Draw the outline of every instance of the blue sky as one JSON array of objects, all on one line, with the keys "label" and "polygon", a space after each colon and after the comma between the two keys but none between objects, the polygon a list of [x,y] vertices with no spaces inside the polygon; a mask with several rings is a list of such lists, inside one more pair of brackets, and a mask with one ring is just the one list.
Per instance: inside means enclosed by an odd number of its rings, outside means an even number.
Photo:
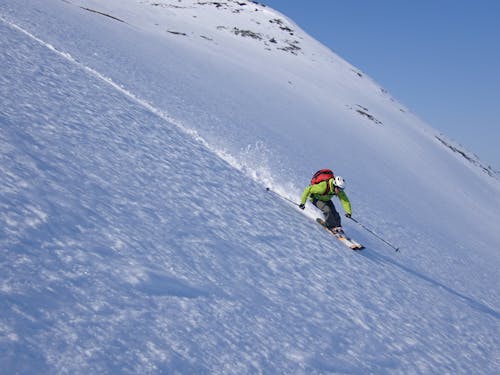
[{"label": "blue sky", "polygon": [[425,0],[413,1],[391,0],[264,0],[265,4],[279,11],[290,18],[304,30],[379,83],[396,98],[429,124],[480,157],[485,164],[500,171],[500,41],[500,0]]}]

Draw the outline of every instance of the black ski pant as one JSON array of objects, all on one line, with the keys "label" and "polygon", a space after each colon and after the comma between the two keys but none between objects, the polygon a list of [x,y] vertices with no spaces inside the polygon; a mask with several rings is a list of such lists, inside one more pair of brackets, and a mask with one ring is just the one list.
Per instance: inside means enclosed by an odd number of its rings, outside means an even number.
[{"label": "black ski pant", "polygon": [[312,203],[323,212],[325,219],[326,227],[330,229],[341,226],[341,221],[340,216],[331,200],[325,201],[314,199]]}]

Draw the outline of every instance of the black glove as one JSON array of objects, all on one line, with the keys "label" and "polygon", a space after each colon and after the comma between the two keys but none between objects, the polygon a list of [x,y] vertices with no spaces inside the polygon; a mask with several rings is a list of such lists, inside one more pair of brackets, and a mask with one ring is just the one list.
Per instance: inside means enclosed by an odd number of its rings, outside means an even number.
[{"label": "black glove", "polygon": [[305,209],[305,205],[306,204],[302,203],[300,205],[299,203],[299,208],[303,210]]},{"label": "black glove", "polygon": [[351,218],[351,214],[347,213],[344,215],[348,218]]}]

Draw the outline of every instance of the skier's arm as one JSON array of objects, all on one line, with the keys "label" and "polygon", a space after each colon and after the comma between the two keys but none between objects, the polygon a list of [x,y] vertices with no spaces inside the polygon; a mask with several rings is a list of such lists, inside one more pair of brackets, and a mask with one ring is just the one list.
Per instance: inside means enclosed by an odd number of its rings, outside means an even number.
[{"label": "skier's arm", "polygon": [[311,191],[312,185],[308,185],[304,190],[301,199],[301,204],[305,204],[307,200],[307,199],[311,193]]},{"label": "skier's arm", "polygon": [[312,194],[320,194],[318,195],[324,194],[327,188],[327,181],[323,181],[317,184],[307,186],[303,193],[301,201],[301,204],[305,204],[305,201],[306,203],[308,197]]},{"label": "skier's arm", "polygon": [[346,213],[350,215],[352,215],[352,210],[350,202],[345,192],[344,191],[340,191],[338,195],[339,198]]}]

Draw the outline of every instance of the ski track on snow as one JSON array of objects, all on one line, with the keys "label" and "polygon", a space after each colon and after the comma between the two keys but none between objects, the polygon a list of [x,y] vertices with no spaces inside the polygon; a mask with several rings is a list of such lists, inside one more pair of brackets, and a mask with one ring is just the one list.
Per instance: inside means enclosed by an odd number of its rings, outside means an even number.
[{"label": "ski track on snow", "polygon": [[[105,76],[94,69],[78,61],[74,58],[69,53],[59,50],[49,43],[47,43],[23,28],[6,20],[4,16],[0,16],[0,21],[9,26],[21,32],[53,52],[91,74],[95,77],[109,85],[163,120],[176,126],[184,133],[192,137],[198,142],[222,159],[235,168],[241,171],[245,170],[234,158],[225,152],[214,148],[194,130],[190,129],[180,122],[163,111],[156,108],[146,101],[138,97],[127,89],[116,83],[110,78]],[[254,174],[246,171],[247,176],[258,182],[254,177]]]}]

